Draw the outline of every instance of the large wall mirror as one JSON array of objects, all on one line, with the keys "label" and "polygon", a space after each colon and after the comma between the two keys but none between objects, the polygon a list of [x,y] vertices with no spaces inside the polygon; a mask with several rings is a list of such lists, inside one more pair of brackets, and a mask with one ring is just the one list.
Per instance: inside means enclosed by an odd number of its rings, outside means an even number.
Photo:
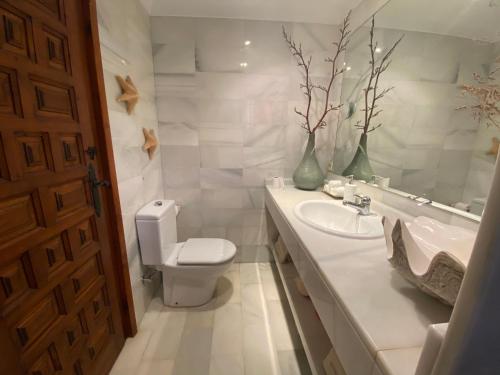
[{"label": "large wall mirror", "polygon": [[[375,15],[373,35],[371,39],[372,19],[353,34],[345,61],[346,70],[342,86],[343,113],[336,139],[333,167],[337,175],[358,174],[357,178],[447,205],[481,216],[490,186],[498,153],[500,132],[500,0],[392,0]],[[367,112],[370,117],[366,128]],[[377,75],[377,67],[383,71]]]}]

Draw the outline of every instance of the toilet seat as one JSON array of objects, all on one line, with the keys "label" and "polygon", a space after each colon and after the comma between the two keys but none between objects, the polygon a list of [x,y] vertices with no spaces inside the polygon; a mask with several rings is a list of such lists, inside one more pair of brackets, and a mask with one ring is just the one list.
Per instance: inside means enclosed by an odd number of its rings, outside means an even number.
[{"label": "toilet seat", "polygon": [[182,266],[197,265],[215,265],[225,263],[233,259],[236,253],[236,248],[233,243],[224,239],[206,238],[196,238],[194,239],[188,239],[179,250],[177,257],[177,264]]}]

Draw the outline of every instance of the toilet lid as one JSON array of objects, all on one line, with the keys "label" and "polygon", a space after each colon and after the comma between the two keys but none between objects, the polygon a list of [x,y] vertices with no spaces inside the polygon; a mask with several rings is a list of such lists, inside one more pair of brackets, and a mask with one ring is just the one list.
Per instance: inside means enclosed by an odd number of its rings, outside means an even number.
[{"label": "toilet lid", "polygon": [[177,260],[177,263],[181,265],[201,265],[218,264],[226,262],[233,258],[236,252],[236,248],[234,244],[224,239],[202,238],[195,239],[188,239],[180,250]]}]

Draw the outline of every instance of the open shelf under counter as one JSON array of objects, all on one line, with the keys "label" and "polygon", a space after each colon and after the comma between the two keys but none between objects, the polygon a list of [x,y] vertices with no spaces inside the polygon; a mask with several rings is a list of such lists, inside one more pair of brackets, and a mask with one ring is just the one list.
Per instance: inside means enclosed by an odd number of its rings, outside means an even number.
[{"label": "open shelf under counter", "polygon": [[[279,262],[273,245],[271,245],[271,249],[276,262],[276,266],[296,325],[313,375],[322,375],[326,374],[323,366],[323,361],[328,355],[332,345],[310,298],[300,294],[296,286],[296,279],[300,277],[292,261],[288,261],[284,263]],[[339,373],[338,375],[343,375],[343,373]]]}]

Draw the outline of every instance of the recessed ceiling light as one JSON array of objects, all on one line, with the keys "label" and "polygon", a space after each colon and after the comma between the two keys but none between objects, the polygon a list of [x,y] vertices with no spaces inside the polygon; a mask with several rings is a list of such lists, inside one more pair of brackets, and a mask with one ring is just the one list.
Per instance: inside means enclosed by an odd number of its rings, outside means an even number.
[{"label": "recessed ceiling light", "polygon": [[347,66],[346,69],[346,71],[350,71],[352,69],[351,66]]},{"label": "recessed ceiling light", "polygon": [[240,65],[240,67],[245,68],[249,65],[248,64],[247,62],[241,62]]},{"label": "recessed ceiling light", "polygon": [[375,53],[381,53],[382,52],[382,48],[378,47],[375,48]]},{"label": "recessed ceiling light", "polygon": [[251,41],[250,40],[246,40],[244,43],[245,46],[247,46],[251,45]]}]

